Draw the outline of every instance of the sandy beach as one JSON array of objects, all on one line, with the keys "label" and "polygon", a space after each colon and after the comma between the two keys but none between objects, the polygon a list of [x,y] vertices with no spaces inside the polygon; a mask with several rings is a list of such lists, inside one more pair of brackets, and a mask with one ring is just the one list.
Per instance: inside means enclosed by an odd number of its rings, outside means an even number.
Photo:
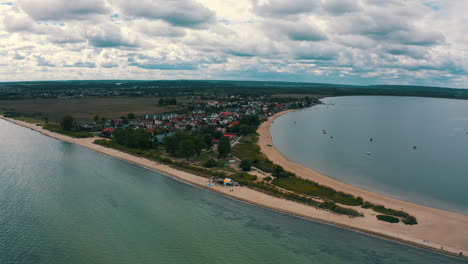
[{"label": "sandy beach", "polygon": [[74,138],[48,131],[37,125],[0,116],[0,118],[24,127],[29,128],[45,135],[67,142],[85,147],[94,151],[136,164],[156,171],[191,184],[252,204],[312,220],[334,225],[423,248],[438,251],[446,254],[457,255],[462,251],[465,258],[468,254],[468,216],[431,208],[399,200],[358,188],[333,179],[301,165],[294,163],[286,157],[276,148],[267,146],[273,144],[269,130],[274,119],[288,112],[282,112],[272,117],[261,125],[258,131],[260,135],[259,144],[262,150],[271,160],[300,177],[307,178],[342,191],[362,197],[366,200],[395,209],[401,209],[417,217],[419,224],[412,226],[401,224],[392,224],[376,220],[374,211],[357,208],[360,212],[364,213],[364,217],[355,218],[339,215],[305,205],[273,197],[245,187],[236,187],[234,192],[229,192],[229,188],[224,188],[220,186],[208,187],[206,178],[198,176],[143,158],[131,155],[117,150],[104,147],[93,143],[97,138],[86,138],[82,139]]}]

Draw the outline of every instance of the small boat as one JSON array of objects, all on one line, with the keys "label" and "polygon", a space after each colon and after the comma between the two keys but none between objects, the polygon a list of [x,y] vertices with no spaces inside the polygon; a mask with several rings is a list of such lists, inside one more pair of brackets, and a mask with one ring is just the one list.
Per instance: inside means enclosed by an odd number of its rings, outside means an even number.
[{"label": "small boat", "polygon": [[331,139],[333,139],[333,136],[330,136]]},{"label": "small boat", "polygon": [[414,146],[413,145],[413,149],[416,149],[418,147]]},{"label": "small boat", "polygon": [[367,155],[371,155],[371,152],[366,152]]},{"label": "small boat", "polygon": [[373,138],[370,138],[371,143],[373,140]]}]

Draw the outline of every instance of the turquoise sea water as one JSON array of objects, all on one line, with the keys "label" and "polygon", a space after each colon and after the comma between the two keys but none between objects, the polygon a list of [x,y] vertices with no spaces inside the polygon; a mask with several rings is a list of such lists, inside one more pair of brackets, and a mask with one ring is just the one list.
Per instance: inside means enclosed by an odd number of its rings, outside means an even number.
[{"label": "turquoise sea water", "polygon": [[0,120],[0,263],[61,263],[277,263],[467,263],[463,261],[354,232],[285,215],[239,202],[177,181],[152,171],[106,156],[98,154],[84,148],[52,139],[30,130]]},{"label": "turquoise sea water", "polygon": [[329,98],[323,100],[325,104],[316,106],[282,116],[272,126],[271,131],[274,143],[280,151],[293,160],[342,181],[370,190],[393,196],[408,201],[461,213],[468,215],[468,100],[458,100],[408,97],[354,96]]}]

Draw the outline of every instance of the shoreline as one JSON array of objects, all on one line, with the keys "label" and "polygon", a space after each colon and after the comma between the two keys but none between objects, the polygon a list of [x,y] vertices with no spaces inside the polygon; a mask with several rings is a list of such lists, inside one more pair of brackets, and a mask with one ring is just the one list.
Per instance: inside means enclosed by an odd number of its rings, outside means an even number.
[{"label": "shoreline", "polygon": [[[413,226],[408,226],[401,224],[392,224],[387,229],[377,223],[365,227],[363,229],[375,231],[380,234],[387,234],[393,236],[389,233],[397,234],[407,242],[415,243],[439,251],[443,245],[444,250],[453,253],[462,252],[465,258],[468,247],[468,216],[404,201],[357,187],[343,182],[323,174],[310,168],[294,162],[288,158],[276,148],[271,137],[270,130],[272,123],[281,116],[296,110],[288,110],[276,114],[272,116],[265,122],[261,124],[258,130],[259,136],[258,144],[262,152],[273,162],[278,165],[302,178],[308,179],[335,189],[341,191],[361,197],[366,200],[376,204],[380,204],[393,209],[401,209],[415,216],[418,220],[418,224]],[[363,210],[366,216],[369,214],[379,214],[368,210]]]},{"label": "shoreline", "polygon": [[[451,221],[461,230],[467,230],[457,233],[454,244],[444,238],[440,241],[430,238],[421,238],[408,231],[414,228],[423,233],[439,229],[439,233],[446,238],[447,231],[457,232],[453,227],[446,224],[447,218],[442,218],[443,222],[435,228],[433,221],[418,228],[421,224],[413,226],[397,225],[379,221],[375,217],[376,213],[363,209],[365,217],[351,219],[347,216],[339,215],[294,202],[270,196],[246,187],[236,187],[235,192],[229,192],[228,188],[224,188],[220,186],[208,187],[206,178],[185,172],[160,163],[113,149],[104,147],[93,143],[96,138],[74,138],[46,130],[37,125],[0,116],[1,119],[35,131],[47,136],[66,142],[82,146],[98,153],[129,162],[155,171],[183,182],[253,205],[309,220],[342,228],[423,249],[459,258],[458,254],[463,251],[463,258],[467,257],[468,251],[468,217],[449,212]],[[279,153],[264,152],[266,145],[266,140],[271,140],[269,129],[274,119],[291,111],[291,110],[278,113],[265,122],[261,124],[258,131],[260,135],[259,144],[262,150],[271,160],[289,170],[288,167],[275,160],[278,154],[282,155],[274,146],[267,148],[274,149]],[[426,217],[420,215],[405,207],[405,210],[417,217],[419,222],[426,223]],[[395,207],[395,204],[376,202],[391,208]],[[361,195],[365,200],[374,201],[365,195]],[[343,190],[339,187],[325,184],[338,190]],[[385,198],[403,202],[395,199],[386,197]],[[424,240],[430,240],[430,243],[425,243]],[[437,210],[432,208],[424,207],[428,209]],[[429,213],[429,217],[434,216]]]}]

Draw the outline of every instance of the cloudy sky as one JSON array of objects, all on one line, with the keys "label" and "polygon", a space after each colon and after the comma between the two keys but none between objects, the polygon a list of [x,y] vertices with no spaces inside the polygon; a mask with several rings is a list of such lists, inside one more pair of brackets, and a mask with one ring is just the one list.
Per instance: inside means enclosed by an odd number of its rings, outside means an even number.
[{"label": "cloudy sky", "polygon": [[462,0],[84,0],[0,0],[0,81],[87,79],[225,79],[303,81],[354,84],[412,84],[468,88],[468,0]]}]

